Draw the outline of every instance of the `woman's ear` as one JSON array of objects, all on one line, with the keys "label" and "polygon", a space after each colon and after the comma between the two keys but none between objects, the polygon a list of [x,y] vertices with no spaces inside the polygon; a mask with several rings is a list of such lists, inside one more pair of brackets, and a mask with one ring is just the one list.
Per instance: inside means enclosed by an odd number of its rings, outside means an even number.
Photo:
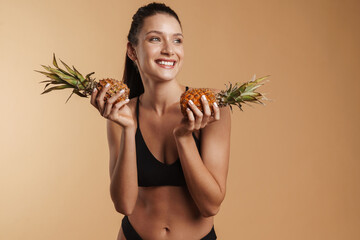
[{"label": "woman's ear", "polygon": [[137,59],[135,50],[131,43],[129,41],[127,44],[127,54],[129,58],[133,61],[135,61]]}]

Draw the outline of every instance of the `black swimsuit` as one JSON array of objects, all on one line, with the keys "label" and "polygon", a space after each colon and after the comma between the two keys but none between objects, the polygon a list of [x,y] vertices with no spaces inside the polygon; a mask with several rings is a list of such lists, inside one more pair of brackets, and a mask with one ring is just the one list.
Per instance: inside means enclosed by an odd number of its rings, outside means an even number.
[{"label": "black swimsuit", "polygon": [[[173,164],[166,164],[161,162],[155,158],[148,148],[143,138],[142,134],[140,130],[139,115],[139,96],[136,104],[137,128],[135,137],[136,147],[137,175],[138,175],[138,186],[140,187],[163,186],[167,185],[172,186],[186,186],[186,184],[179,157]],[[143,240],[140,236],[135,230],[131,224],[126,214],[122,220],[122,228],[125,236],[127,240]],[[201,240],[213,240],[217,238],[215,231],[213,226],[211,230],[205,237],[201,238]],[[200,142],[193,133],[194,139],[199,152],[200,152]],[[186,91],[188,88],[186,86]]]},{"label": "black swimsuit", "polygon": [[[137,172],[138,178],[138,186],[144,187],[169,185],[174,186],[182,186],[186,185],[186,184],[179,157],[173,164],[166,164],[161,162],[155,158],[148,148],[144,140],[140,129],[139,116],[139,99],[138,97],[136,106],[137,128],[135,137],[136,145]],[[198,149],[200,152],[200,142],[193,133],[194,139],[196,143]]]}]

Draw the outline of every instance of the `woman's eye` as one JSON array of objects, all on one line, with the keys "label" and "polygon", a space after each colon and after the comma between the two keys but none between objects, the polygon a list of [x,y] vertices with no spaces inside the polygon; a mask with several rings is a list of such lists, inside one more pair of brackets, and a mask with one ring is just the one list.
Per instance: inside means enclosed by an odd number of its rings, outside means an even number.
[{"label": "woman's eye", "polygon": [[175,39],[174,41],[177,43],[182,43],[182,39]]},{"label": "woman's eye", "polygon": [[157,37],[154,37],[150,38],[150,41],[157,41],[161,40]]}]

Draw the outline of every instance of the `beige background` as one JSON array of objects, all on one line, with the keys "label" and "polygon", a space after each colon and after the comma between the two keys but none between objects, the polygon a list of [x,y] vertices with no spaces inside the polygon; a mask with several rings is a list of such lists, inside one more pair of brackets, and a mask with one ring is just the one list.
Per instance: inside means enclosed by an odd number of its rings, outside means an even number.
[{"label": "beige background", "polygon": [[[271,74],[271,81],[261,88],[273,100],[264,106],[244,107],[244,112],[234,110],[233,117],[230,167],[227,184],[227,195],[215,220],[215,228],[219,239],[273,240],[360,240],[360,167],[359,160],[360,84],[359,80],[360,50],[360,2],[347,0],[308,0],[304,1],[266,0],[198,1],[182,0],[178,1],[166,1],[179,15],[184,27],[186,60],[178,81],[196,87],[204,86],[222,88],[227,81],[248,81],[254,73],[260,76]],[[47,0],[0,0],[0,47],[1,103],[0,222],[0,240],[32,239],[37,240],[116,239],[122,215],[115,211],[109,193],[108,152],[105,121],[89,103],[89,99],[81,98],[75,95],[64,105],[71,90],[40,95],[44,86],[38,83],[46,78],[32,70],[42,70],[41,64],[52,65],[52,53],[70,65],[74,65],[83,73],[96,72],[97,79],[105,77],[122,78],[126,39],[132,16],[138,8],[149,1],[119,0],[90,1],[80,0],[51,1]]]}]

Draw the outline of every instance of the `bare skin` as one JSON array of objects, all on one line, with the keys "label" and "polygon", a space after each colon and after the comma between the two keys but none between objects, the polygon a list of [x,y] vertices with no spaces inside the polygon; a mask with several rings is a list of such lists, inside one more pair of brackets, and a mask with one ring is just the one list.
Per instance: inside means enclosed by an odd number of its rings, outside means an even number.
[{"label": "bare skin", "polygon": [[[145,19],[144,25],[139,34],[139,42],[137,46],[128,45],[128,55],[137,65],[143,81],[145,92],[140,97],[140,126],[143,137],[150,151],[158,161],[164,164],[173,164],[179,156],[186,181],[186,186],[172,186],[138,187],[137,176],[135,145],[135,133],[137,125],[135,112],[136,98],[114,104],[115,100],[121,93],[114,96],[104,103],[103,98],[107,87],[98,93],[94,92],[91,97],[91,102],[107,120],[107,129],[110,154],[110,172],[111,184],[110,189],[112,200],[117,211],[128,216],[130,222],[141,237],[146,240],[155,240],[200,239],[208,233],[214,224],[213,218],[217,213],[225,196],[228,167],[230,139],[230,113],[228,108],[218,108],[214,106],[215,114],[210,117],[210,109],[206,100],[201,101],[205,110],[202,114],[197,108],[189,103],[188,120],[184,119],[180,110],[179,99],[185,88],[176,81],[176,77],[181,67],[183,59],[183,47],[179,40],[180,26],[174,17],[164,14],[159,14]],[[177,60],[173,68],[164,68],[155,63],[158,58],[163,58]],[[193,131],[201,141],[200,154],[192,136]],[[126,240],[121,227],[118,236],[118,240]],[[147,33],[156,30],[155,36]]]},{"label": "bare skin", "polygon": [[[138,233],[145,239],[200,239],[208,233],[214,224],[213,220],[213,216],[207,217],[202,216],[193,199],[187,187],[169,186],[163,186],[159,187],[139,187],[138,197],[133,213],[128,216],[130,221]],[[169,112],[160,117],[156,117],[150,110],[144,109],[140,104],[140,124],[143,137],[148,147],[157,160],[167,164],[173,164],[178,156],[175,140],[171,130],[183,119],[180,113],[179,102]],[[126,239],[121,228],[118,239]],[[130,103],[131,108],[135,111],[135,104]],[[195,131],[195,135],[199,138],[199,132]],[[157,136],[152,138],[150,136]]]}]

